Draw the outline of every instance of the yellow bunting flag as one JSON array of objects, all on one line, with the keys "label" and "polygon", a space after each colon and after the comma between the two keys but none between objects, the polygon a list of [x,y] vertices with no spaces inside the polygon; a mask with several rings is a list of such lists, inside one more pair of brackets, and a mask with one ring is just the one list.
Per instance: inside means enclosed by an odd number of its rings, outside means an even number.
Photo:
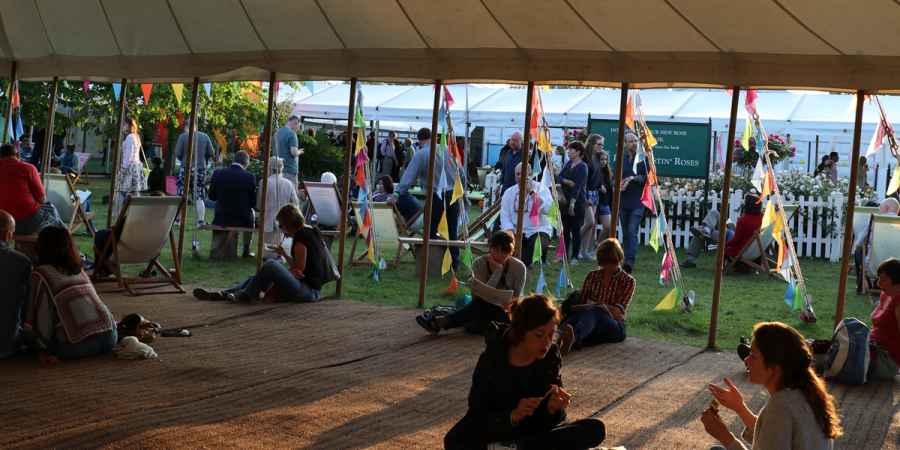
[{"label": "yellow bunting flag", "polygon": [[775,213],[774,200],[770,200],[767,205],[763,216],[761,225],[761,229],[765,229],[772,224],[775,218]]},{"label": "yellow bunting flag", "polygon": [[900,166],[895,168],[895,169],[887,190],[885,194],[889,196],[895,193],[900,187]]},{"label": "yellow bunting flag", "polygon": [[551,143],[548,130],[544,127],[539,134],[537,142],[537,147],[540,151],[545,153],[552,154],[553,150],[553,147]]},{"label": "yellow bunting flag", "polygon": [[446,248],[444,254],[442,264],[442,276],[451,270],[452,260],[449,248]]},{"label": "yellow bunting flag", "polygon": [[370,236],[368,240],[368,246],[367,255],[369,260],[374,264],[376,264],[375,256],[374,239],[374,238]]},{"label": "yellow bunting flag", "polygon": [[181,83],[172,83],[171,88],[172,86],[173,93],[176,99],[176,104],[178,105],[182,103],[184,85]]},{"label": "yellow bunting flag", "polygon": [[219,146],[219,152],[227,152],[227,143],[226,138],[219,129],[213,129],[213,134],[216,142]]},{"label": "yellow bunting flag", "polygon": [[654,311],[665,310],[669,310],[674,309],[678,299],[679,295],[677,286],[668,292],[665,297],[658,303],[654,309]]},{"label": "yellow bunting flag", "polygon": [[441,236],[445,239],[449,239],[449,233],[448,222],[446,214],[445,210],[437,227],[437,234]]},{"label": "yellow bunting flag", "polygon": [[780,269],[783,262],[784,247],[784,243],[782,235],[783,231],[783,213],[780,211],[775,214],[772,230],[773,238],[778,245],[777,249],[778,253],[778,257],[776,266],[776,270]]},{"label": "yellow bunting flag", "polygon": [[748,116],[745,123],[745,128],[741,140],[741,144],[744,150],[749,150],[749,140],[752,134],[752,127],[751,120]]},{"label": "yellow bunting flag", "polygon": [[649,149],[653,149],[658,143],[650,128],[642,119],[641,124],[645,132],[646,142]]},{"label": "yellow bunting flag", "polygon": [[460,177],[457,177],[455,181],[453,190],[450,203],[453,204],[458,200],[463,197],[464,193],[463,187],[461,182]]}]

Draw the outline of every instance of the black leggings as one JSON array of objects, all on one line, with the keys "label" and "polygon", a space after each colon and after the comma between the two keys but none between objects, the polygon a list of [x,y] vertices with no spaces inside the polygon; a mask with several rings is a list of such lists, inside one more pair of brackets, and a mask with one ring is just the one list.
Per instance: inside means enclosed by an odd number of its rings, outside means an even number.
[{"label": "black leggings", "polygon": [[466,332],[473,334],[483,334],[490,322],[509,323],[509,318],[507,313],[500,307],[476,297],[471,300],[465,307],[448,316],[448,322],[446,328],[464,327]]},{"label": "black leggings", "polygon": [[[517,449],[568,450],[586,450],[597,446],[605,439],[605,424],[598,419],[583,419],[577,421],[558,425],[550,429],[541,431],[531,430],[526,431],[520,430],[514,441]],[[493,433],[483,419],[479,419],[467,414],[445,435],[444,444],[446,450],[479,449],[486,449],[489,443],[506,441],[509,436],[501,436]]]},{"label": "black leggings", "polygon": [[566,207],[561,211],[564,237],[566,245],[567,258],[571,260],[577,258],[580,252],[581,242],[581,229],[584,223],[585,205],[583,201],[576,201],[573,215],[569,215]]}]

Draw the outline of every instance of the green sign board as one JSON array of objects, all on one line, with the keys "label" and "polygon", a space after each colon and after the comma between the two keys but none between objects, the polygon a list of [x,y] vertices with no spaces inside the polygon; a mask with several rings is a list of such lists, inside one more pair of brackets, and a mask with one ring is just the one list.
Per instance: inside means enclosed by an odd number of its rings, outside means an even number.
[{"label": "green sign board", "polygon": [[[658,142],[654,149],[654,154],[658,176],[665,177],[692,178],[707,178],[709,167],[711,140],[711,132],[709,123],[650,122],[646,122]],[[606,148],[610,155],[610,164],[614,166],[618,132],[618,121],[607,119],[590,119],[588,125],[589,134],[599,134],[605,137]]]}]

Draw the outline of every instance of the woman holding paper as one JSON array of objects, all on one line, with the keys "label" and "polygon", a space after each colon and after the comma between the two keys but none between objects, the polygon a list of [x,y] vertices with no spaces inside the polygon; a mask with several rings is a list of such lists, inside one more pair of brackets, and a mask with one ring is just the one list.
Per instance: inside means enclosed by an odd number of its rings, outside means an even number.
[{"label": "woman holding paper", "polygon": [[489,239],[489,253],[476,259],[473,263],[472,271],[473,275],[468,282],[473,298],[465,307],[449,315],[437,317],[427,314],[416,316],[416,322],[426,330],[434,334],[450,328],[464,327],[465,331],[474,334],[483,334],[492,322],[509,323],[509,317],[507,311],[514,300],[522,295],[526,279],[526,268],[522,261],[512,256],[514,249],[514,237],[507,231],[497,231]]}]

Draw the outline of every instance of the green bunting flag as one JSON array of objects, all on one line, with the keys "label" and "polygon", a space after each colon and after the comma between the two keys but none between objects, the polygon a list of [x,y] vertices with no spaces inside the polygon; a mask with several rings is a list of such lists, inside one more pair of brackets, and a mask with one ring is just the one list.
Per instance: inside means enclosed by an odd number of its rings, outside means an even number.
[{"label": "green bunting flag", "polygon": [[534,247],[533,257],[531,263],[541,263],[542,259],[542,242],[540,236],[536,236]]},{"label": "green bunting flag", "polygon": [[473,257],[470,245],[466,245],[460,258],[460,261],[467,267],[472,268],[472,263]]},{"label": "green bunting flag", "polygon": [[659,243],[660,226],[661,216],[658,216],[657,220],[653,222],[648,241],[648,244],[657,254],[660,246]]},{"label": "green bunting flag", "polygon": [[548,213],[548,221],[550,225],[554,228],[558,228],[559,222],[560,213],[559,209],[558,202],[554,199]]}]

